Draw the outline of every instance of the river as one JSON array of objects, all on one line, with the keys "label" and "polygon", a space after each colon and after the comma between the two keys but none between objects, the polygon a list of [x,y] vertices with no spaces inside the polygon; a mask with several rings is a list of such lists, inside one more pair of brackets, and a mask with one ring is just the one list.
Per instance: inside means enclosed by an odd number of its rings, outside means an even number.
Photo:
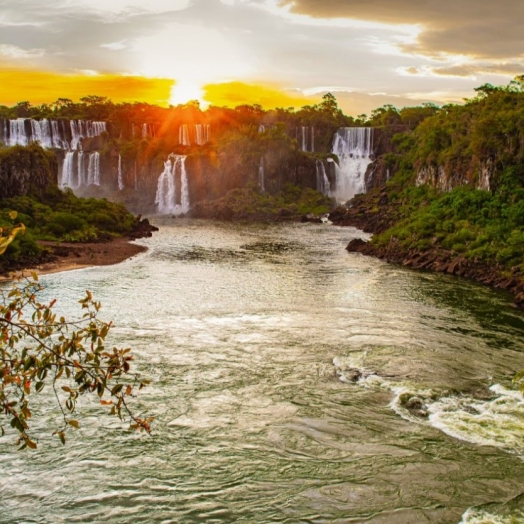
[{"label": "river", "polygon": [[[112,344],[133,347],[136,369],[152,382],[135,400],[135,411],[155,416],[152,436],[130,432],[95,403],[82,400],[79,431],[73,431],[64,447],[51,434],[51,421],[59,417],[49,395],[40,395],[35,423],[44,433],[37,452],[20,452],[5,438],[0,441],[0,523],[195,523],[344,523],[365,522],[394,524],[524,522],[524,402],[510,383],[515,370],[524,368],[524,316],[509,306],[509,296],[460,279],[401,268],[344,251],[350,238],[367,236],[355,229],[313,224],[251,225],[165,218],[154,221],[161,229],[152,238],[139,241],[150,248],[146,253],[118,265],[47,275],[41,279],[46,288],[44,299],[58,298],[57,308],[71,317],[80,315],[78,300],[88,288],[103,304],[102,317],[115,323],[110,335]],[[428,416],[419,416],[404,405],[411,396],[417,396]]]}]

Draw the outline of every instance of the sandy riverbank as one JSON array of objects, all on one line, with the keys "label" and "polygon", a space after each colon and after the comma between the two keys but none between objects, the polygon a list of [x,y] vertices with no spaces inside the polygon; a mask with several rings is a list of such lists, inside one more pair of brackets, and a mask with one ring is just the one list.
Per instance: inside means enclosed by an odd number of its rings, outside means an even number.
[{"label": "sandy riverbank", "polygon": [[[35,266],[26,268],[29,271],[33,271],[39,274],[46,274],[84,268],[94,266],[103,266],[117,264],[147,250],[145,246],[130,243],[129,239],[121,238],[109,242],[95,243],[39,242],[40,244],[45,246],[52,251],[52,260]],[[12,280],[9,275],[0,275],[0,281]]]}]

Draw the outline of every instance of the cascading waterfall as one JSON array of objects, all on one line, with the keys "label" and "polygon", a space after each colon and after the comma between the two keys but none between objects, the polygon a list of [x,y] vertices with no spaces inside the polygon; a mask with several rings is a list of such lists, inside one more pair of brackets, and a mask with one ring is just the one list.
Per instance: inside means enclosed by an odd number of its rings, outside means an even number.
[{"label": "cascading waterfall", "polygon": [[119,153],[118,162],[118,188],[120,191],[124,189],[123,175],[122,170],[122,159],[120,154]]},{"label": "cascading waterfall", "polygon": [[59,149],[68,149],[69,145],[66,140],[62,140],[59,126],[59,122],[51,120],[50,122],[51,126],[51,131],[52,147]]},{"label": "cascading waterfall", "polygon": [[[300,144],[301,151],[308,152],[315,152],[314,137],[314,127],[302,126],[296,130],[296,137]],[[300,128],[300,133],[298,132]]]},{"label": "cascading waterfall", "polygon": [[[186,156],[171,154],[164,164],[164,169],[158,180],[157,191],[155,203],[160,214],[172,214],[177,215],[187,213],[190,208],[190,201],[187,174],[185,166]],[[177,196],[177,179],[180,179],[180,190]],[[179,196],[179,201],[176,197]]]},{"label": "cascading waterfall", "polygon": [[142,138],[144,138],[148,136],[148,127],[146,123],[145,122],[142,126]]},{"label": "cascading waterfall", "polygon": [[89,154],[88,168],[88,172],[87,181],[88,185],[100,185],[100,155],[97,151]]},{"label": "cascading waterfall", "polygon": [[9,146],[21,145],[25,146],[31,143],[38,143],[42,146],[48,148],[55,148],[65,150],[78,150],[83,138],[92,138],[98,136],[107,131],[107,127],[106,122],[97,122],[78,120],[73,120],[69,121],[71,143],[69,143],[69,137],[63,121],[44,119],[40,120],[19,118],[18,119],[4,120],[1,128],[2,132],[2,139],[5,144]]},{"label": "cascading waterfall", "polygon": [[262,124],[261,123],[258,127],[258,133],[264,133],[266,130],[265,126]]},{"label": "cascading waterfall", "polygon": [[302,138],[301,145],[301,150],[303,151],[307,151],[307,127],[302,126],[301,129],[301,134]]},{"label": "cascading waterfall", "polygon": [[331,192],[329,179],[328,179],[324,164],[321,160],[317,160],[316,163],[317,190],[323,194],[331,197]]},{"label": "cascading waterfall", "polygon": [[188,127],[186,124],[181,124],[179,130],[179,144],[185,146],[190,146],[189,132]]},{"label": "cascading waterfall", "polygon": [[261,157],[258,173],[258,183],[260,187],[262,193],[266,192],[265,191],[265,174],[264,163],[264,159],[265,158]]},{"label": "cascading waterfall", "polygon": [[66,153],[64,160],[62,171],[61,186],[64,188],[68,187],[71,188],[75,187],[74,182],[75,173],[74,170],[74,158],[75,152],[70,151]]},{"label": "cascading waterfall", "polygon": [[332,151],[339,158],[339,164],[336,168],[336,185],[332,195],[339,201],[346,201],[350,199],[355,195],[366,191],[365,180],[365,173],[368,166],[372,161],[373,147],[373,128],[365,127],[345,127],[338,130],[334,137]]},{"label": "cascading waterfall", "polygon": [[83,186],[87,185],[87,181],[86,177],[84,159],[84,153],[80,150],[78,153],[77,165],[78,163],[78,184],[79,186]]},{"label": "cascading waterfall", "polygon": [[210,134],[210,124],[195,124],[195,141],[197,145],[203,145],[209,142]]},{"label": "cascading waterfall", "polygon": [[[96,185],[100,185],[101,178],[100,175],[100,154],[96,152],[89,153],[87,172],[86,171],[83,151],[68,151],[65,155],[62,170],[61,187],[77,188],[81,186]],[[77,160],[75,164],[75,155],[77,155]]]},{"label": "cascading waterfall", "polygon": [[29,139],[25,127],[25,119],[20,118],[8,121],[10,122],[9,130],[9,139],[8,144],[11,146],[20,145],[24,146],[29,144]]}]

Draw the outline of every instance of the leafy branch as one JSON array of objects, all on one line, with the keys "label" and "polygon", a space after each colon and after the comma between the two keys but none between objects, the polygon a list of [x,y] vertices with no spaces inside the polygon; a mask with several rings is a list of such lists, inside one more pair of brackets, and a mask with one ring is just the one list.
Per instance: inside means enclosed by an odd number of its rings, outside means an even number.
[{"label": "leafy branch", "polygon": [[0,292],[0,435],[6,434],[1,417],[20,433],[16,443],[21,449],[38,447],[30,428],[32,415],[31,406],[32,395],[40,393],[47,386],[52,387],[56,401],[62,413],[63,423],[53,432],[64,444],[69,428],[79,429],[79,423],[74,417],[80,396],[90,394],[99,398],[100,404],[109,408],[109,412],[122,420],[129,419],[131,429],[150,432],[152,418],[136,416],[129,407],[129,400],[148,383],[137,374],[130,371],[133,357],[129,348],[108,347],[105,341],[112,325],[97,318],[102,304],[94,300],[89,290],[79,302],[84,313],[80,319],[68,322],[64,317],[57,318],[54,308],[56,300],[52,300],[49,304],[40,302],[38,296],[43,290],[36,274],[32,273],[32,278],[21,276],[10,290]]}]

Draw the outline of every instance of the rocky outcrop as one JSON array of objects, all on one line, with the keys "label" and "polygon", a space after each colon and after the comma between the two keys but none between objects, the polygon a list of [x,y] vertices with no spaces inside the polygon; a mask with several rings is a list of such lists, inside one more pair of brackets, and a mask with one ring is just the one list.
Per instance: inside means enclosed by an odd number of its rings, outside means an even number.
[{"label": "rocky outcrop", "polygon": [[451,191],[453,188],[466,185],[471,185],[477,189],[484,190],[490,190],[496,173],[495,166],[495,162],[491,159],[480,161],[473,157],[468,165],[455,162],[449,162],[444,165],[438,165],[432,164],[419,166],[416,170],[416,178],[415,182],[417,186],[424,185],[428,185],[440,191],[445,192]]},{"label": "rocky outcrop", "polygon": [[356,227],[368,233],[380,233],[388,229],[397,222],[397,217],[396,204],[390,201],[386,189],[382,188],[380,191],[376,191],[363,195],[357,195],[351,201],[350,207],[339,206],[329,214],[329,220],[336,225],[343,226],[351,226]]},{"label": "rocky outcrop", "polygon": [[5,149],[0,152],[0,199],[18,196],[31,196],[42,198],[48,189],[52,186],[56,186],[58,170],[58,166],[55,155],[36,145],[26,147],[17,146]]},{"label": "rocky outcrop", "polygon": [[151,237],[153,232],[159,231],[158,227],[152,225],[147,218],[142,219],[140,214],[136,219],[132,229],[126,236],[133,240],[141,238]]}]

